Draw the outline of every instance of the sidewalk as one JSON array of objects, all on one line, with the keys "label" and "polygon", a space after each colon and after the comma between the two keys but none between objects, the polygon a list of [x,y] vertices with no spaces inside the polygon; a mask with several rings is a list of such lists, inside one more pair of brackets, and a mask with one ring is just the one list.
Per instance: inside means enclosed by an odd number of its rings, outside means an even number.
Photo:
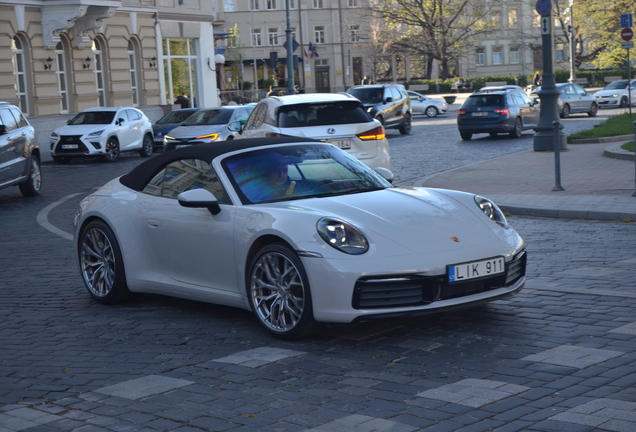
[{"label": "sidewalk", "polygon": [[631,161],[607,156],[623,156],[620,147],[623,141],[618,143],[584,144],[568,144],[568,150],[560,152],[560,175],[563,191],[551,191],[555,186],[555,156],[553,152],[537,152],[529,150],[426,177],[416,182],[416,186],[422,186],[461,190],[485,196],[493,200],[506,212],[516,215],[606,220],[636,220],[636,197],[632,196],[636,188],[636,166],[632,154]]}]

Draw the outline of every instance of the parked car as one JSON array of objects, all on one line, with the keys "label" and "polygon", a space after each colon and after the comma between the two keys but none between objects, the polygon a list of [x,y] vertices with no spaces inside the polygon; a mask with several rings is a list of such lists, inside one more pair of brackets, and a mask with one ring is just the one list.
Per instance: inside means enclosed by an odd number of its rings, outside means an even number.
[{"label": "parked car", "polygon": [[68,163],[73,157],[84,156],[98,156],[102,161],[111,162],[117,160],[122,152],[129,151],[137,151],[143,157],[148,157],[153,153],[154,147],[153,131],[151,123],[144,113],[134,107],[94,107],[81,112],[67,122],[66,126],[55,129],[50,138],[50,148],[53,159],[58,163]]},{"label": "parked car", "polygon": [[488,93],[476,92],[470,95],[458,110],[457,124],[462,140],[470,140],[473,134],[487,133],[494,137],[500,133],[509,133],[511,137],[518,138],[522,135],[522,131],[532,129],[538,125],[540,112],[534,101],[524,93],[520,93],[514,90],[508,90]]},{"label": "parked car", "polygon": [[[240,133],[240,128],[236,123],[244,124],[247,119],[254,108],[253,104],[248,106],[228,106],[213,108],[207,108],[199,110],[183,122],[169,133],[164,136],[164,150],[168,151],[179,147],[218,141],[231,140],[238,137]],[[236,126],[230,126],[234,123]]]},{"label": "parked car", "polygon": [[[599,108],[608,107],[622,107],[620,108],[628,107],[630,96],[628,92],[628,80],[620,80],[611,82],[601,90],[594,93],[594,96]],[[632,80],[630,85],[629,92],[631,92],[631,101],[632,105],[636,104],[636,80]]]},{"label": "parked car", "polygon": [[390,129],[398,129],[401,134],[409,134],[411,130],[411,118],[412,114],[410,97],[403,85],[395,84],[373,84],[371,85],[357,86],[349,88],[347,92],[361,101],[369,114],[374,118],[380,121],[385,128]]},{"label": "parked car", "polygon": [[332,94],[320,93],[268,97],[260,101],[251,114],[242,130],[240,138],[291,136],[311,138],[328,142],[348,152],[372,168],[379,167],[390,169],[390,158],[389,147],[384,128],[378,120],[372,119],[358,99],[346,93]]},{"label": "parked car", "polygon": [[413,91],[408,90],[408,94],[410,99],[412,112],[413,115],[418,114],[424,114],[428,117],[435,117],[440,114],[446,114],[448,111],[448,104],[444,101],[434,99]]},{"label": "parked car", "polygon": [[181,109],[170,111],[153,124],[154,141],[155,147],[163,148],[164,136],[177,127],[189,117],[201,108],[187,108],[185,109]]},{"label": "parked car", "polygon": [[[597,116],[599,107],[594,96],[579,85],[575,83],[560,83],[555,86],[561,92],[558,99],[558,107],[560,118],[568,118],[573,113],[586,113],[591,117]],[[538,92],[542,89],[538,86],[531,94],[535,101],[539,101]]]},{"label": "parked car", "polygon": [[35,137],[35,131],[19,108],[7,102],[0,102],[0,189],[17,185],[23,195],[28,197],[38,195],[41,189],[42,181],[40,150]]},{"label": "parked car", "polygon": [[74,222],[74,242],[81,276],[90,295],[100,303],[111,304],[123,301],[132,293],[152,293],[203,301],[252,310],[259,323],[274,336],[287,339],[303,336],[315,330],[318,322],[344,323],[375,318],[425,314],[478,305],[515,294],[524,287],[526,263],[525,244],[493,202],[478,195],[456,191],[413,187],[393,188],[384,176],[333,145],[306,139],[276,137],[190,146],[154,156],[123,176],[113,180],[83,200]]}]

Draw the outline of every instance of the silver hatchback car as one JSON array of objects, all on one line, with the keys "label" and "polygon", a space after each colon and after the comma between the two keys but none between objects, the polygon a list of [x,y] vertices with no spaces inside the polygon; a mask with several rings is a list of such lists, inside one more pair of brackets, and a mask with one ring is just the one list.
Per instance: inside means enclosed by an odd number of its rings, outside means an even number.
[{"label": "silver hatchback car", "polygon": [[[575,83],[561,83],[556,85],[557,89],[561,92],[558,101],[559,114],[561,118],[568,118],[573,113],[585,113],[592,118],[597,115],[599,107],[594,96],[579,85]],[[535,101],[539,100],[537,93],[541,90],[541,86],[532,91],[531,96]]]}]

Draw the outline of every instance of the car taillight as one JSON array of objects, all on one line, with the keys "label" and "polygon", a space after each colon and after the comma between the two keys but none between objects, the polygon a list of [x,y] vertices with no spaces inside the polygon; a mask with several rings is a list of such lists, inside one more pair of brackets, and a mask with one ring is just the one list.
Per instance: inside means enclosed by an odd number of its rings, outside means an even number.
[{"label": "car taillight", "polygon": [[492,112],[499,114],[504,114],[509,115],[510,113],[509,109],[505,108],[503,109],[496,109]]},{"label": "car taillight", "polygon": [[383,126],[380,126],[373,129],[363,133],[357,135],[358,138],[364,141],[369,140],[380,140],[385,138],[386,137],[385,130]]},{"label": "car taillight", "polygon": [[458,115],[459,116],[466,114],[466,111],[460,110],[459,109],[457,113]]}]

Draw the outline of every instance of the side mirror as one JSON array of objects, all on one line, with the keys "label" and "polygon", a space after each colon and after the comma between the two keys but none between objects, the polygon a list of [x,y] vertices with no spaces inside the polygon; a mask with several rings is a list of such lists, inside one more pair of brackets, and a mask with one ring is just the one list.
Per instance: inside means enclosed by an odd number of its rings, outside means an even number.
[{"label": "side mirror", "polygon": [[0,135],[3,135],[8,133],[6,125],[0,125]]},{"label": "side mirror", "polygon": [[388,169],[381,167],[377,167],[373,169],[375,170],[374,171],[390,183],[392,184],[394,178],[394,174]]},{"label": "side mirror", "polygon": [[229,130],[235,132],[241,132],[243,125],[241,121],[236,121],[229,124],[228,127]]},{"label": "side mirror", "polygon": [[118,124],[120,125],[124,123],[126,121],[122,118],[119,118],[117,121]]},{"label": "side mirror", "polygon": [[537,105],[540,103],[540,98],[534,98],[533,101],[534,104]]},{"label": "side mirror", "polygon": [[392,102],[393,100],[393,98],[391,97],[387,97],[385,100],[386,103]]},{"label": "side mirror", "polygon": [[207,208],[213,216],[219,213],[221,209],[216,198],[212,193],[205,189],[192,189],[178,194],[177,199],[181,206],[189,208]]},{"label": "side mirror", "polygon": [[70,120],[67,120],[66,124],[69,125],[67,124],[71,124],[72,119],[68,119]]}]

